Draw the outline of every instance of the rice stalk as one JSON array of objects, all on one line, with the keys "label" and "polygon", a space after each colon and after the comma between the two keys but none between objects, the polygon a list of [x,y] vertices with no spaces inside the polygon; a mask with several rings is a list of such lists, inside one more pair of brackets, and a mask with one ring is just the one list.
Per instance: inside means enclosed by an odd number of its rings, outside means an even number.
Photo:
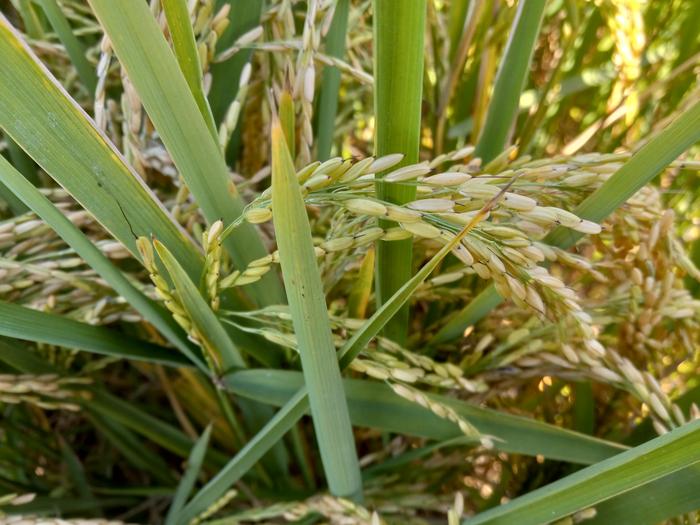
[{"label": "rice stalk", "polygon": [[[402,152],[404,164],[412,164],[418,160],[421,136],[421,103],[423,68],[423,44],[425,28],[426,1],[419,0],[415,3],[393,2],[386,0],[376,0],[373,4],[374,9],[373,22],[375,46],[374,72],[375,82],[375,155],[380,156]],[[382,305],[410,278],[412,271],[412,244],[406,241],[389,244],[379,241],[376,248],[377,268],[377,304]],[[415,199],[415,190],[412,186],[394,183],[390,184],[377,180],[377,196],[396,204],[401,204]],[[399,343],[406,339],[409,311],[405,306],[385,328],[385,334]],[[380,221],[380,228],[392,227],[385,221]]]}]

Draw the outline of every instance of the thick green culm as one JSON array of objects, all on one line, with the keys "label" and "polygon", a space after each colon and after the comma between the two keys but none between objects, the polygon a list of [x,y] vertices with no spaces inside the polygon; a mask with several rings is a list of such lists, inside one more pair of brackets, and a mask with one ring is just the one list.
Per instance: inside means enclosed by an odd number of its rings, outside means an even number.
[{"label": "thick green culm", "polygon": [[[421,138],[421,109],[423,78],[423,64],[426,0],[413,0],[409,2],[398,2],[391,0],[374,0],[374,58],[375,156],[397,153],[404,154],[402,165],[417,163]],[[380,240],[377,244],[377,265],[376,284],[377,302],[380,306],[410,278],[412,271],[412,242],[407,240],[388,243]],[[396,203],[412,202],[416,194],[415,186],[408,184],[377,182],[377,197]],[[384,335],[398,342],[404,342],[407,336],[409,312],[407,305],[386,326]],[[380,221],[381,227],[390,227],[391,223]]]}]

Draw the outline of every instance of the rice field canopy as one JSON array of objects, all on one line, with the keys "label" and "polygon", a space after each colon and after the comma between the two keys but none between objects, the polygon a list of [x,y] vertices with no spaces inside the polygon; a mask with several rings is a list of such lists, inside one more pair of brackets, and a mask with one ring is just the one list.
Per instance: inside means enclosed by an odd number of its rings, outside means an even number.
[{"label": "rice field canopy", "polygon": [[685,0],[0,0],[0,524],[416,524],[695,524],[700,517],[700,158],[700,1]]}]

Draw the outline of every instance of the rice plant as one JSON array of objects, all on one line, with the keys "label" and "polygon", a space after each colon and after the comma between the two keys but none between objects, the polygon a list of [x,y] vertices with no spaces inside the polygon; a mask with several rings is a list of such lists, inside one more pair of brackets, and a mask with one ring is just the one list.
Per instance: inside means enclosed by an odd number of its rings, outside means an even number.
[{"label": "rice plant", "polygon": [[697,0],[650,2],[632,0],[0,0],[0,523],[162,523],[166,525],[270,523],[393,524],[696,524],[700,507],[700,192],[700,47]]}]

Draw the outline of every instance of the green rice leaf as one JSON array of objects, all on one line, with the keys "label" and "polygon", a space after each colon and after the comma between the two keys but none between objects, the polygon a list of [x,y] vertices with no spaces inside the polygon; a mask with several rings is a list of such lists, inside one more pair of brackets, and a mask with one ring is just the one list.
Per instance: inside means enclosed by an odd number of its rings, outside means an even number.
[{"label": "green rice leaf", "polygon": [[9,190],[0,182],[0,200],[4,201],[11,213],[15,216],[21,215],[27,212],[27,208],[15,197],[13,193]]},{"label": "green rice leaf", "polygon": [[546,0],[520,0],[503,57],[500,62],[485,121],[475,151],[475,156],[480,157],[485,165],[506,149],[511,131],[517,116],[521,92],[525,86],[530,65],[544,15]]},{"label": "green rice leaf", "polygon": [[126,163],[122,156],[46,69],[5,18],[0,14],[0,92],[5,94],[0,99],[0,127],[9,135],[55,180],[62,186],[116,238],[124,244],[133,254],[137,254],[135,243],[137,236],[154,234],[172,251],[191,276],[198,278],[204,261],[192,242],[167,213],[154,195]]},{"label": "green rice leaf", "polygon": [[156,454],[144,454],[145,443],[137,437],[135,433],[118,423],[93,411],[88,416],[89,420],[96,428],[124,458],[127,462],[139,469],[151,474],[155,480],[163,484],[172,485],[174,481],[167,464],[162,457]]},{"label": "green rice leaf", "polygon": [[[251,50],[242,50],[226,61],[211,64],[212,82],[208,97],[216,123],[221,122],[231,104],[237,95],[240,77],[243,67],[250,60]],[[228,2],[231,7],[229,14],[229,25],[217,43],[217,51],[221,51],[232,45],[240,36],[253,29],[259,24],[264,2],[260,0],[218,0],[217,8]]]},{"label": "green rice leaf", "polygon": [[[329,158],[333,141],[338,105],[338,99],[341,77],[340,71],[336,67],[327,66],[323,69],[318,107],[317,134],[317,160],[325,161]],[[336,4],[332,22],[328,31],[325,44],[325,51],[328,56],[342,59],[345,53],[348,19],[350,7],[350,0],[338,0]]]},{"label": "green rice leaf", "polygon": [[23,23],[25,32],[30,38],[39,39],[44,36],[44,29],[40,18],[31,0],[15,0],[14,5],[19,13]]},{"label": "green rice leaf", "polygon": [[[136,0],[123,0],[117,3],[110,0],[89,0],[90,4],[111,42],[116,54],[134,86],[147,112],[173,160],[210,224],[219,219],[228,225],[240,217],[243,208],[243,203],[232,181],[218,145],[204,121],[175,58],[146,3]],[[245,222],[226,238],[224,245],[238,268],[245,268],[250,261],[266,256],[267,252],[253,226]],[[260,305],[283,303],[281,283],[272,271],[249,287],[251,296]]]},{"label": "green rice leaf", "polygon": [[92,268],[123,297],[128,300],[129,304],[160,331],[165,337],[202,370],[207,370],[198,354],[198,350],[193,347],[182,330],[177,326],[169,312],[140,292],[124,275],[76,226],[24,177],[0,156],[0,176],[7,187],[58,234]]},{"label": "green rice leaf", "polygon": [[191,22],[186,0],[163,0],[163,8],[173,44],[174,52],[181,70],[205,122],[213,137],[217,139],[217,132],[212,113],[205,95],[202,80],[202,69],[193,28]]},{"label": "green rice leaf", "polygon": [[[374,102],[376,123],[375,138],[375,156],[400,153],[405,155],[399,166],[417,162],[420,145],[421,129],[421,108],[423,77],[423,64],[425,21],[427,5],[426,0],[414,0],[410,2],[397,2],[393,0],[374,0],[374,75],[375,79]],[[400,241],[377,241],[377,302],[380,306],[408,281],[412,273],[412,239]],[[416,191],[415,185],[395,183],[385,183],[378,181],[377,194],[380,199],[402,204],[415,199]],[[409,309],[407,305],[386,326],[384,335],[400,343],[404,342],[407,334]],[[393,223],[380,221],[380,227],[390,227]]]},{"label": "green rice leaf", "polygon": [[198,335],[201,339],[203,348],[219,367],[218,373],[231,368],[242,368],[246,366],[242,356],[212,309],[202,296],[197,287],[190,279],[173,255],[163,244],[156,240],[154,246],[161,260],[166,268],[184,308],[192,322]]},{"label": "green rice leaf", "polygon": [[4,337],[0,337],[0,361],[17,370],[23,373],[32,374],[38,374],[55,373],[56,369],[54,367],[27,348],[23,342]]},{"label": "green rice leaf", "polygon": [[361,499],[362,486],[358,460],[331,331],[322,283],[316,260],[311,231],[301,190],[280,122],[276,118],[272,127],[272,211],[282,271],[295,333],[299,346],[305,382],[308,387],[312,418],[326,476],[331,492],[337,496]]},{"label": "green rice leaf", "polygon": [[39,185],[39,178],[37,172],[37,166],[29,156],[8,136],[5,136],[10,161],[17,170],[34,185]]},{"label": "green rice leaf", "polygon": [[177,518],[196,483],[204,458],[209,443],[212,427],[209,424],[194,445],[188,458],[185,471],[178,485],[165,520],[165,525],[173,525],[177,522]]},{"label": "green rice leaf", "polygon": [[[136,403],[121,399],[98,388],[93,390],[91,399],[84,403],[85,408],[95,412],[108,419],[116,422],[183,458],[187,458],[191,452],[194,442],[181,431],[169,424],[141,410]],[[207,454],[207,463],[214,467],[223,464],[226,460],[226,455],[211,449]]]},{"label": "green rice leaf", "polygon": [[62,459],[67,468],[67,471],[80,497],[86,500],[94,500],[95,498],[86,475],[84,467],[79,458],[75,452],[64,438],[59,435],[58,441],[60,446]]},{"label": "green rice leaf", "polygon": [[56,345],[116,357],[165,364],[171,366],[186,366],[190,363],[183,356],[172,350],[134,338],[107,328],[85,324],[60,315],[52,314],[5,302],[0,302],[0,335],[25,340]]},{"label": "green rice leaf", "polygon": [[464,525],[507,524],[518,523],[524,525],[550,522],[595,505],[612,497],[624,493],[694,464],[700,462],[700,420],[696,420],[644,444],[579,471],[567,477],[464,521]]},{"label": "green rice leaf", "polygon": [[633,523],[637,525],[654,525],[682,514],[692,513],[700,508],[700,492],[696,483],[700,477],[700,465],[696,464],[683,469],[607,500],[595,506],[597,512],[595,517],[586,522],[591,525],[612,525],[622,523]]},{"label": "green rice leaf", "polygon": [[304,414],[308,407],[306,387],[297,391],[293,396],[268,422],[192,499],[183,510],[178,518],[177,525],[187,525],[193,519],[212,505],[235,483],[239,480],[264,456],[267,451],[274,447]]},{"label": "green rice leaf", "polygon": [[[650,182],[665,168],[689,148],[700,141],[700,101],[698,101],[674,120],[645,144],[616,172],[595,191],[576,207],[574,213],[583,218],[599,223],[604,220],[645,185]],[[546,243],[564,248],[572,246],[583,234],[559,227],[546,237]]]},{"label": "green rice leaf", "polygon": [[[624,451],[626,447],[535,420],[495,411],[445,396],[430,394],[430,398],[456,410],[458,414],[474,425],[480,433],[496,437],[494,444],[497,449],[507,452],[534,456],[539,455],[552,459],[583,464],[592,464]],[[385,384],[368,380],[347,379],[343,381],[353,425],[442,441],[463,436],[458,427],[445,419],[440,418],[425,408],[398,396]],[[257,369],[237,372],[226,376],[225,385],[236,394],[277,406],[283,406],[304,383],[301,373],[290,371]]]},{"label": "green rice leaf", "polygon": [[94,68],[87,59],[85,55],[85,49],[83,45],[74,34],[70,25],[67,19],[56,0],[34,0],[43,10],[49,22],[59,38],[77,71],[81,81],[91,98],[94,98],[97,82],[97,76]]}]

